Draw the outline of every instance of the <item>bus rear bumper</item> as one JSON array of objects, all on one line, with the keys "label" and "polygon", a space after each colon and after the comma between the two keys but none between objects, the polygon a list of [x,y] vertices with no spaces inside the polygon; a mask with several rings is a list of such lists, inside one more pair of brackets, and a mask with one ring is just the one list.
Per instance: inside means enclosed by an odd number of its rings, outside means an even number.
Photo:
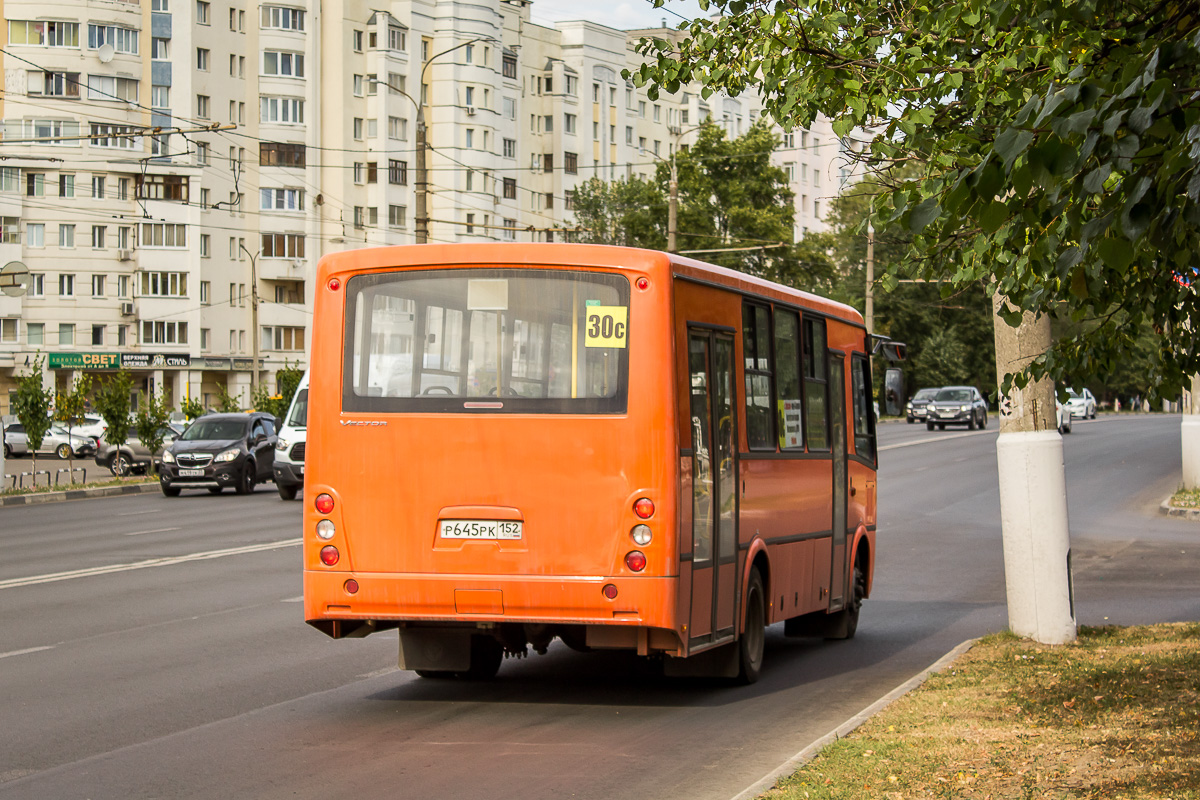
[{"label": "bus rear bumper", "polygon": [[[506,576],[358,573],[306,570],[304,574],[304,604],[306,621],[334,637],[366,634],[352,632],[368,622],[374,630],[399,627],[396,623],[514,623],[621,626],[675,629],[677,579],[672,577],[614,577]],[[610,585],[616,588],[616,596],[609,600],[603,589]],[[350,594],[345,583],[353,578],[358,590]]]}]

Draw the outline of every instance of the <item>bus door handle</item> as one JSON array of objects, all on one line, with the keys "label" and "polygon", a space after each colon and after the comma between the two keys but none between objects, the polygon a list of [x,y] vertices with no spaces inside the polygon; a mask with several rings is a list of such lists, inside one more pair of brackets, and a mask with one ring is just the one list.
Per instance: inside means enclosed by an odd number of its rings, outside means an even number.
[{"label": "bus door handle", "polygon": [[856,494],[856,489],[854,485],[852,480],[850,483],[850,496],[855,496]]}]

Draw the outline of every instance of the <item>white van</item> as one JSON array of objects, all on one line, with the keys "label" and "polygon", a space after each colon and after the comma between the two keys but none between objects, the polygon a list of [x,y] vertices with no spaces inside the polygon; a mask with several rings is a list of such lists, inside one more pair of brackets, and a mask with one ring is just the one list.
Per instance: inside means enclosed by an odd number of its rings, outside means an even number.
[{"label": "white van", "polygon": [[306,370],[298,385],[285,419],[278,433],[274,463],[274,480],[281,498],[285,500],[294,500],[298,490],[303,489],[306,434],[308,382],[310,377]]}]

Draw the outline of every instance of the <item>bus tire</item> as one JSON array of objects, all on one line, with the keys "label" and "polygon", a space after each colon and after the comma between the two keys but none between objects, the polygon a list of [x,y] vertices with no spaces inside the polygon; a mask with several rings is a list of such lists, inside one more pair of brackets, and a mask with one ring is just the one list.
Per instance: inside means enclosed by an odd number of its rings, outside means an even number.
[{"label": "bus tire", "polygon": [[854,637],[857,629],[862,602],[865,592],[865,575],[856,563],[853,574],[851,594],[848,602],[842,610],[836,613],[829,632],[826,636],[827,639],[850,639]]},{"label": "bus tire", "polygon": [[745,605],[746,613],[745,628],[739,640],[739,668],[738,681],[743,684],[752,684],[758,680],[761,670],[765,647],[765,593],[761,577],[757,568],[752,568],[747,586]]}]

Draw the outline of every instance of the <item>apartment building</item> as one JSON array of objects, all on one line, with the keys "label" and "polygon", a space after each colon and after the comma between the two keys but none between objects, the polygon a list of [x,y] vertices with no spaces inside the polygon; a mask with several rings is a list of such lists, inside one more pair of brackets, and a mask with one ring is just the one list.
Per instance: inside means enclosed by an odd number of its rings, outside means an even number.
[{"label": "apartment building", "polygon": [[[563,240],[571,231],[574,188],[594,175],[606,179],[653,174],[657,164],[692,142],[697,126],[710,116],[736,137],[762,114],[758,97],[702,97],[697,89],[652,101],[620,75],[641,62],[633,48],[641,34],[674,35],[669,30],[621,31],[583,20],[544,27],[531,22],[529,0],[423,0],[303,2],[232,0],[61,1],[51,8],[28,2],[5,2],[4,94],[0,99],[0,266],[18,261],[29,269],[23,295],[0,294],[0,414],[8,414],[16,380],[37,357],[45,359],[47,385],[65,390],[80,373],[131,369],[140,391],[166,392],[175,405],[186,396],[212,406],[223,391],[247,404],[256,378],[270,388],[278,368],[305,363],[316,262],[324,253],[350,248],[419,242]],[[782,134],[774,159],[790,175],[796,196],[796,236],[821,228],[829,199],[852,178],[828,123]],[[419,231],[417,139],[425,126],[427,225]]]}]

